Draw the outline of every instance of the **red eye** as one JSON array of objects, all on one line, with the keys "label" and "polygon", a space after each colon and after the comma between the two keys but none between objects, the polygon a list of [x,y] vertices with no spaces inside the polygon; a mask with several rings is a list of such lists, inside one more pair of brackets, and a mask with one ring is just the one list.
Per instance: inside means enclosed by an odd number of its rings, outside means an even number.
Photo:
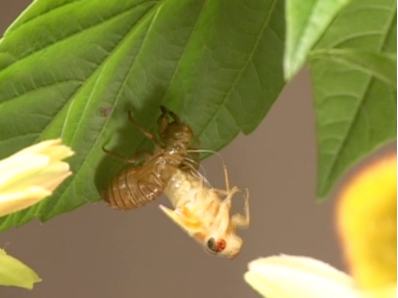
[{"label": "red eye", "polygon": [[219,252],[223,251],[226,247],[226,241],[223,239],[221,239],[217,241],[216,246],[216,251]]}]

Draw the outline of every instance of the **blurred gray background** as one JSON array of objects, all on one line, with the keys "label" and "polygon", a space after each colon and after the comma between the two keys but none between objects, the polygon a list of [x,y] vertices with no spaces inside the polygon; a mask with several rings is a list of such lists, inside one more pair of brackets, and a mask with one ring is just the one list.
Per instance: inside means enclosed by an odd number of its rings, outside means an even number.
[{"label": "blurred gray background", "polygon": [[[191,298],[216,297],[260,297],[242,280],[248,262],[258,257],[282,253],[311,256],[342,268],[333,222],[333,201],[321,204],[315,201],[316,162],[315,124],[309,76],[307,72],[302,72],[286,87],[266,118],[254,133],[248,136],[240,136],[221,152],[229,169],[232,183],[243,188],[248,186],[251,196],[251,228],[240,233],[244,239],[244,246],[240,255],[232,261],[208,255],[203,249],[159,211],[158,204],[168,204],[165,198],[138,210],[127,212],[114,211],[102,203],[87,205],[73,212],[59,216],[44,224],[33,222],[20,228],[7,231],[0,235],[0,246],[32,267],[39,273],[44,281],[30,291],[14,288],[0,288],[0,298],[48,297],[67,298],[73,297],[98,298],[158,297]],[[22,0],[0,0],[0,32],[5,29],[30,1]],[[220,161],[216,156],[204,162],[208,177],[213,185],[224,187],[223,174]]]}]

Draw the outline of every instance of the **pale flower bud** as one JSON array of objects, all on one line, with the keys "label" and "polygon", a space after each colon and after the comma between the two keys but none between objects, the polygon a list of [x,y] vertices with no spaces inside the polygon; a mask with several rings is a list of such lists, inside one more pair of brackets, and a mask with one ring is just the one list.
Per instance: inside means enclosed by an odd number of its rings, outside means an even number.
[{"label": "pale flower bud", "polygon": [[41,142],[21,150],[7,158],[0,160],[0,216],[2,216],[24,209],[40,201],[51,194],[57,186],[72,174],[68,164],[62,160],[75,154],[69,147],[62,144],[61,139],[54,139]]},{"label": "pale flower bud", "polygon": [[256,290],[265,297],[270,298],[294,298],[298,297],[313,298],[334,298],[338,297],[345,298],[361,298],[359,291],[355,288],[353,279],[348,275],[321,261],[307,257],[282,255],[280,256],[273,256],[265,258],[260,258],[249,263],[249,269],[244,276],[245,280]]}]

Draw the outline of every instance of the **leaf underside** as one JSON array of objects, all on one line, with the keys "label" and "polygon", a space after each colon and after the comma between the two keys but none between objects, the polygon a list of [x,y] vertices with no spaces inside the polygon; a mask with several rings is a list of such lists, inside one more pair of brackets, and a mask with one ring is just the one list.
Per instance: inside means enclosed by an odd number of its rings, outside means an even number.
[{"label": "leaf underside", "polygon": [[328,49],[315,51],[311,55],[311,59],[322,59],[333,60],[334,62],[343,64],[353,69],[357,69],[363,72],[373,76],[377,79],[389,84],[392,88],[396,89],[396,55],[391,53],[374,52],[366,51],[361,51],[350,49]]},{"label": "leaf underside", "polygon": [[70,161],[74,175],[50,198],[28,209],[0,219],[0,230],[25,223],[34,218],[45,220],[86,203],[101,200],[98,189],[102,190],[123,165],[105,154],[102,149],[104,145],[109,149],[127,156],[149,144],[127,121],[127,111],[132,110],[138,123],[155,131],[160,104],[166,105],[192,126],[200,148],[217,150],[226,145],[241,131],[248,134],[258,125],[269,109],[283,86],[282,61],[284,33],[284,13],[283,0],[225,0],[221,1],[175,0],[154,1],[132,0],[103,1],[99,0],[37,0],[9,27],[0,43],[0,157],[4,157],[26,146],[43,139],[60,137],[78,153]]},{"label": "leaf underside", "polygon": [[287,0],[286,11],[287,27],[286,50],[284,61],[284,73],[286,78],[290,79],[295,75],[305,62],[308,54],[312,48],[322,35],[333,19],[338,13],[350,0],[308,0],[304,1],[300,0]]},{"label": "leaf underside", "polygon": [[[331,59],[314,59],[310,61],[310,65],[314,87],[318,142],[318,193],[322,198],[328,193],[335,182],[345,171],[362,157],[396,138],[396,88],[388,82],[380,77],[380,64],[377,69],[372,69],[375,57],[390,57],[396,55],[396,0],[354,0],[342,10],[322,37],[316,46],[315,51],[329,51],[338,50],[369,54],[362,56],[363,61],[355,63],[343,63],[335,56]],[[351,57],[351,61],[360,58],[359,54],[355,57]],[[396,63],[396,57],[391,62]]]}]

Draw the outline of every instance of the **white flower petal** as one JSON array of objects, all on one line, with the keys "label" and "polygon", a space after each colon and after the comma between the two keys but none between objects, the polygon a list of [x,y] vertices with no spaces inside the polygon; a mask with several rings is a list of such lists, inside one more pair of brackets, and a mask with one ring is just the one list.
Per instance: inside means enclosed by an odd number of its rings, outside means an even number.
[{"label": "white flower petal", "polygon": [[53,148],[62,145],[62,140],[60,139],[52,139],[50,140],[46,140],[30,146],[23,149],[14,154],[15,155],[12,156],[21,154],[21,155],[25,154],[29,154],[28,155],[46,152],[49,148]]},{"label": "white flower petal", "polygon": [[10,187],[16,184],[19,185],[21,181],[25,181],[30,178],[36,176],[41,170],[46,168],[49,164],[49,159],[44,156],[35,156],[27,157],[27,156],[22,159],[15,159],[11,165],[7,169],[3,169],[0,173],[0,192],[5,191]]},{"label": "white flower petal", "polygon": [[52,160],[61,160],[71,156],[75,153],[67,146],[62,145],[60,139],[58,144],[52,144],[52,146],[44,148],[41,152],[41,154],[45,154],[47,156]]},{"label": "white flower petal", "polygon": [[38,202],[52,193],[52,192],[40,187],[33,187],[16,192],[4,194],[0,194],[0,217],[8,214],[14,212],[24,209]]},{"label": "white flower petal", "polygon": [[[33,185],[39,185],[42,187],[47,188],[47,185],[51,186],[54,184],[53,181],[59,181],[58,177],[63,177],[68,174],[64,179],[70,175],[69,166],[66,162],[55,162],[48,165],[34,172],[28,171],[29,175],[21,175],[22,179],[15,180],[14,182],[9,184],[3,191],[9,192],[14,190],[17,191],[26,187],[29,187]],[[62,179],[58,184],[64,180]],[[54,188],[52,186],[51,190]]]},{"label": "white flower petal", "polygon": [[42,142],[26,148],[5,159],[0,161],[0,216],[23,209],[31,205],[52,194],[52,191],[64,180],[71,175],[69,164],[61,160],[74,154],[73,151],[68,147],[62,144],[60,139],[56,139]]},{"label": "white flower petal", "polygon": [[350,276],[321,261],[307,257],[281,255],[258,259],[249,263],[249,270],[245,275],[245,280],[255,289],[261,294],[269,298],[295,298],[299,297],[312,298],[356,298],[360,297],[359,293],[354,286],[354,283]]}]

